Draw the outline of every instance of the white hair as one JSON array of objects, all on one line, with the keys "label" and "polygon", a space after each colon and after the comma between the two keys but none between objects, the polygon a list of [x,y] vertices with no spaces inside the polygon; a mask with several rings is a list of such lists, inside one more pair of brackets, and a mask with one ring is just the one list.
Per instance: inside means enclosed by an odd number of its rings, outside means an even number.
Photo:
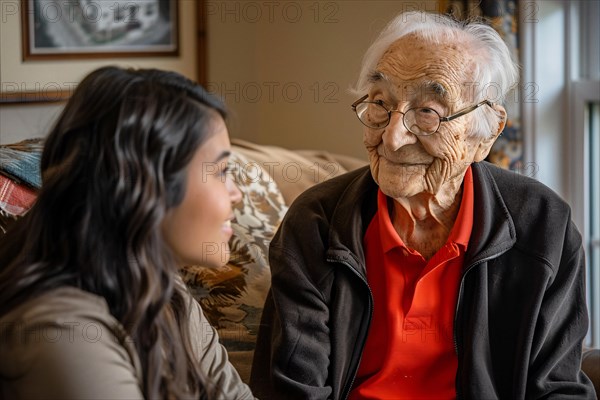
[{"label": "white hair", "polygon": [[[414,32],[425,40],[437,44],[451,41],[465,43],[476,56],[475,61],[472,86],[473,96],[470,100],[476,103],[486,99],[496,103],[502,103],[510,90],[517,86],[519,75],[519,67],[512,59],[510,50],[499,35],[492,27],[480,22],[459,22],[448,16],[417,11],[413,11],[400,14],[387,25],[365,53],[357,83],[351,91],[357,96],[361,96],[369,92],[373,83],[372,77],[381,58],[391,45],[399,39]],[[485,118],[474,118],[473,134],[481,135],[485,137],[496,132],[499,119],[497,113],[489,107],[485,106],[474,112],[482,112]]]}]

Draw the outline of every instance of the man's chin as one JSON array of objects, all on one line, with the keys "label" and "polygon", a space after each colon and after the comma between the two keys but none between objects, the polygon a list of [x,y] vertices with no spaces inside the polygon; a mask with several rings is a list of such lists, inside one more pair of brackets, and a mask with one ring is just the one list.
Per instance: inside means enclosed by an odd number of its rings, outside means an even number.
[{"label": "man's chin", "polygon": [[397,175],[391,176],[380,175],[378,181],[379,186],[382,192],[387,196],[393,198],[408,198],[416,195],[423,191],[422,183],[422,177]]},{"label": "man's chin", "polygon": [[381,189],[383,193],[392,198],[405,198],[413,196],[425,190],[424,179],[428,166],[424,164],[406,164],[394,163],[382,157],[371,158],[371,171],[374,179]]}]

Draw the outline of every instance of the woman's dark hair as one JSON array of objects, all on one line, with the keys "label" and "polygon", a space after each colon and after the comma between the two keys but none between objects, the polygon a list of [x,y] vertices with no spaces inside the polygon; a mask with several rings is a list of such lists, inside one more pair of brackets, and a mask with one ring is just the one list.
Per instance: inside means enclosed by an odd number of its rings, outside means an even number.
[{"label": "woman's dark hair", "polygon": [[41,163],[43,185],[35,204],[25,217],[16,223],[0,241],[0,317],[21,303],[52,289],[63,286],[73,286],[101,296],[107,301],[111,314],[121,322],[135,343],[143,366],[143,391],[146,398],[195,397],[206,393],[206,382],[194,358],[189,335],[189,306],[176,279],[178,265],[162,237],[160,225],[167,211],[181,202],[185,192],[186,169],[196,150],[211,136],[216,119],[226,117],[225,106],[198,85],[176,73],[157,70],[136,70],[107,67],[92,72],[78,86],[46,140]]}]

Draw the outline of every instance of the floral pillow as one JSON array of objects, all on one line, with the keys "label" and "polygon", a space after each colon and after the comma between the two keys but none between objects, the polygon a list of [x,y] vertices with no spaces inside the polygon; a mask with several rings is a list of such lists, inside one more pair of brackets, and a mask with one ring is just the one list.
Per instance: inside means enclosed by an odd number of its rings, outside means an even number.
[{"label": "floral pillow", "polygon": [[230,243],[231,251],[231,259],[227,265],[216,269],[195,265],[183,267],[182,276],[195,298],[200,303],[207,318],[219,332],[221,343],[227,348],[230,359],[244,380],[248,380],[263,306],[270,286],[271,278],[268,260],[268,251],[269,243],[287,210],[284,199],[276,183],[264,168],[234,150],[230,160],[233,178],[243,195],[243,201],[234,208],[235,220],[232,224],[234,233]]}]

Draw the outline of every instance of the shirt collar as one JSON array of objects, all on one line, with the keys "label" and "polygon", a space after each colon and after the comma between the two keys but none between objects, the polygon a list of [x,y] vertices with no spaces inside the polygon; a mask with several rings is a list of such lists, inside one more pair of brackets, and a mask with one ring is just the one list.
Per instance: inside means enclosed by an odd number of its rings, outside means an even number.
[{"label": "shirt collar", "polygon": [[[460,208],[454,225],[450,233],[446,243],[455,243],[460,246],[466,251],[472,230],[473,222],[474,198],[472,169],[470,165],[465,174],[463,181],[463,190]],[[377,206],[378,204],[377,218],[379,219],[381,242],[384,252],[387,252],[397,247],[408,249],[393,226],[390,216],[388,205],[388,197],[378,188]]]},{"label": "shirt collar", "polygon": [[472,169],[470,165],[465,174],[463,181],[463,190],[460,208],[453,227],[448,238],[447,243],[453,242],[462,246],[465,251],[467,249],[472,230],[473,222],[474,201],[473,180]]}]

